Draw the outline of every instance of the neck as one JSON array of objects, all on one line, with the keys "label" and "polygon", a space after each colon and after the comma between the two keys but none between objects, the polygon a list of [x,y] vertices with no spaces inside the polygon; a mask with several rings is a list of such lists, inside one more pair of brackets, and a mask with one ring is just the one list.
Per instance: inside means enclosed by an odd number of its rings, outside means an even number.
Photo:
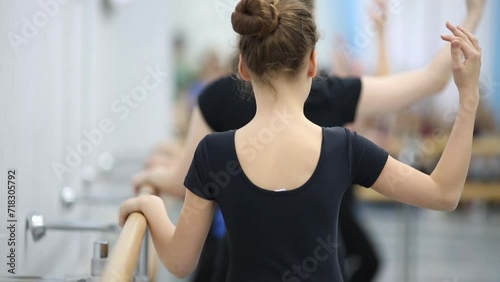
[{"label": "neck", "polygon": [[311,87],[311,79],[306,77],[302,79],[287,80],[283,79],[273,79],[272,82],[273,88],[267,85],[263,85],[259,83],[252,83],[254,93],[256,101],[257,109],[253,122],[263,122],[267,123],[274,118],[281,118],[284,113],[293,123],[308,121],[304,114],[304,104],[309,94]]}]

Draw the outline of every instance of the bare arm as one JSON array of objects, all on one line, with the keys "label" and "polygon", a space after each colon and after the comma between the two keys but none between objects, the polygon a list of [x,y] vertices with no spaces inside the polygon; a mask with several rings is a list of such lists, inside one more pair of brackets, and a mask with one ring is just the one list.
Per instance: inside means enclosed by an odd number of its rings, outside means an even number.
[{"label": "bare arm", "polygon": [[[466,178],[470,162],[473,130],[476,113],[479,102],[479,93],[478,89],[479,71],[481,63],[481,50],[475,37],[467,31],[462,31],[449,24],[448,26],[455,36],[442,36],[446,40],[452,42],[453,74],[460,96],[460,105],[450,137],[438,164],[431,175],[424,174],[390,157],[379,177],[373,186],[374,190],[389,197],[402,202],[420,207],[441,210],[454,210],[458,204]],[[463,53],[466,61],[462,62],[462,53]]]},{"label": "bare arm", "polygon": [[155,248],[161,261],[172,274],[180,278],[185,277],[194,271],[198,262],[203,246],[210,228],[215,208],[215,203],[201,198],[186,189],[186,194],[184,204],[176,227],[168,216],[161,198],[154,196],[144,196],[127,200],[122,206],[120,210],[120,224],[122,227],[129,214],[136,212],[140,212],[144,214],[147,220]]},{"label": "bare arm", "polygon": [[[449,54],[450,50],[449,45],[442,48],[427,67],[421,69],[388,76],[378,77],[363,76],[361,97],[358,106],[356,118],[376,114],[386,113],[392,111],[396,111],[414,103],[421,99],[435,94],[444,89],[450,78],[451,74],[451,58]],[[463,23],[463,27],[468,30],[474,31],[478,26],[481,19],[486,0],[467,0],[468,8],[469,8],[467,17]]]},{"label": "bare arm", "polygon": [[[372,8],[370,14],[376,26],[377,38],[378,42],[378,46],[377,67],[375,75],[377,76],[390,75],[391,71],[388,52],[387,37],[387,32],[386,32],[388,13],[387,0],[375,0],[376,8]],[[378,9],[379,11],[374,10]]]},{"label": "bare arm", "polygon": [[198,143],[207,135],[213,132],[206,122],[198,106],[193,109],[193,110],[184,148],[178,159],[178,161],[172,169],[159,166],[144,170],[134,177],[134,185],[136,189],[142,185],[148,184],[151,185],[161,193],[166,193],[172,196],[184,197],[185,190],[183,182],[193,158]]},{"label": "bare arm", "polygon": [[379,32],[378,35],[378,50],[376,76],[383,76],[388,75],[391,73],[391,69],[389,61],[386,31],[385,30],[385,29]]},{"label": "bare arm", "polygon": [[351,65],[354,58],[350,58],[348,54],[342,50],[347,50],[345,39],[340,36],[336,37],[335,49],[333,55],[331,75],[339,77],[346,77],[350,76],[352,71],[351,69]]}]

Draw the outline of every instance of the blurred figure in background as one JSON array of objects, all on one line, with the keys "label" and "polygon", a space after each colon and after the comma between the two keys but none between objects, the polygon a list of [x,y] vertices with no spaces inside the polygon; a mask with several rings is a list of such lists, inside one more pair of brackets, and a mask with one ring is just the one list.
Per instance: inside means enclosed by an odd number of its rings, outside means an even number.
[{"label": "blurred figure in background", "polygon": [[[339,219],[339,228],[345,260],[344,265],[344,280],[354,282],[366,282],[373,281],[379,268],[380,262],[380,258],[370,238],[372,236],[367,233],[355,213],[356,200],[353,187],[345,191],[340,208]],[[369,14],[376,32],[377,48],[377,60],[375,76],[382,76],[390,74],[390,64],[388,50],[387,37],[388,5],[387,0],[374,0],[369,10]],[[348,47],[343,37],[337,37],[337,42],[333,58],[332,74],[341,77],[357,77],[361,76],[365,73],[363,64],[358,60],[345,51]],[[384,146],[379,131],[382,118],[378,116],[366,116],[356,120],[356,122],[348,127],[356,131],[370,139],[379,145]]]},{"label": "blurred figure in background", "polygon": [[189,119],[187,95],[190,87],[195,79],[195,72],[187,59],[187,40],[183,32],[178,32],[174,38],[174,66],[175,78],[174,101],[174,114],[172,118],[174,122],[174,128],[175,130],[174,135],[177,139],[181,139],[185,134]]},{"label": "blurred figure in background", "polygon": [[[472,155],[468,178],[470,180],[488,182],[500,180],[500,154]],[[498,127],[491,109],[486,100],[481,100],[477,111],[476,120],[474,126],[474,136],[477,140],[481,139],[494,138],[497,136],[496,146],[500,146],[500,138],[498,138]],[[484,89],[480,89],[480,92],[484,92]],[[482,146],[490,146],[485,144]]]},{"label": "blurred figure in background", "polygon": [[200,55],[200,63],[195,67],[188,62],[186,56],[187,45],[185,35],[178,34],[174,40],[175,75],[176,79],[174,117],[176,133],[176,139],[181,142],[186,135],[186,131],[190,121],[191,112],[197,102],[197,97],[205,86],[214,80],[224,75],[228,75],[228,71],[223,68],[220,57],[214,49],[207,49]]},{"label": "blurred figure in background", "polygon": [[198,97],[206,85],[222,76],[226,75],[230,72],[224,70],[219,56],[215,50],[209,49],[202,53],[201,61],[201,65],[195,80],[191,84],[187,95],[188,101],[188,112],[190,116],[192,109],[196,106]]},{"label": "blurred figure in background", "polygon": [[[483,136],[494,135],[498,134],[498,127],[495,121],[495,118],[492,111],[491,107],[487,104],[485,100],[481,100],[478,109],[474,130],[474,136]],[[485,89],[480,89],[481,93]]]}]

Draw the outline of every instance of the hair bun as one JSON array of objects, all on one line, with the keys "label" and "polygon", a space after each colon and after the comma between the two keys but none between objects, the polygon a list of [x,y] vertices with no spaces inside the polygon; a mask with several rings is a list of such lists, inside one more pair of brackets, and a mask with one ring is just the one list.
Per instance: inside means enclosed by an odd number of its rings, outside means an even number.
[{"label": "hair bun", "polygon": [[279,13],[275,3],[279,0],[241,0],[236,7],[235,12],[233,12],[231,18],[233,29],[236,32],[241,35],[253,35],[262,38],[270,34],[275,31],[279,24]]}]

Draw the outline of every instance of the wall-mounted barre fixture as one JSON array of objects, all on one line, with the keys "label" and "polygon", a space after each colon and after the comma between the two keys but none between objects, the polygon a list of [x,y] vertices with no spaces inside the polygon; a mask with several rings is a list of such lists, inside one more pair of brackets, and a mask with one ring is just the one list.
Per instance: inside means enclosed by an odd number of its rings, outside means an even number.
[{"label": "wall-mounted barre fixture", "polygon": [[97,163],[96,167],[88,166],[82,169],[82,174],[81,174],[84,187],[89,187],[95,182],[97,178],[103,174],[108,173],[115,167],[116,161],[114,157],[111,153],[107,152],[102,152],[97,159]]},{"label": "wall-mounted barre fixture", "polygon": [[144,152],[116,152],[112,154],[109,152],[102,152],[97,158],[94,164],[83,167],[82,166],[81,175],[82,186],[86,188],[92,187],[96,182],[104,180],[104,181],[121,182],[125,181],[129,183],[131,175],[143,168],[144,159]]},{"label": "wall-mounted barre fixture", "polygon": [[68,222],[50,223],[46,223],[43,216],[39,214],[32,213],[31,215],[27,216],[26,220],[27,228],[31,233],[34,241],[37,241],[43,238],[48,230],[69,231],[76,231],[99,232],[106,232],[117,233],[121,228],[116,224],[103,224],[91,222]]},{"label": "wall-mounted barre fixture", "polygon": [[100,205],[119,205],[129,198],[135,197],[131,194],[115,195],[110,194],[104,195],[78,195],[74,188],[67,186],[60,189],[59,196],[60,200],[63,207],[68,209],[72,207],[77,204]]},{"label": "wall-mounted barre fixture", "polygon": [[[38,241],[43,238],[48,230],[53,230],[75,232],[75,231],[98,232],[105,232],[118,233],[120,227],[116,224],[102,224],[90,222],[72,222],[46,223],[43,216],[39,214],[33,213],[26,218],[27,230],[31,232],[34,241]],[[139,240],[145,241],[135,245],[137,248],[137,255],[125,253],[123,257],[131,256],[134,260],[135,271],[131,270],[131,277],[138,282],[149,282],[154,281],[154,276],[156,273],[156,269],[155,265],[150,265],[150,263],[156,264],[156,254],[152,245],[151,246],[146,233],[146,224],[144,220],[144,230],[135,237]],[[91,262],[91,273],[92,277],[99,277],[103,275],[108,258],[108,243],[103,241],[98,241],[94,243],[93,252],[93,256]],[[128,244],[136,244],[133,240]],[[153,248],[153,253],[150,252],[149,248]],[[77,280],[80,282],[88,280]],[[151,273],[148,278],[148,272]],[[140,217],[145,218],[141,215]]]}]

